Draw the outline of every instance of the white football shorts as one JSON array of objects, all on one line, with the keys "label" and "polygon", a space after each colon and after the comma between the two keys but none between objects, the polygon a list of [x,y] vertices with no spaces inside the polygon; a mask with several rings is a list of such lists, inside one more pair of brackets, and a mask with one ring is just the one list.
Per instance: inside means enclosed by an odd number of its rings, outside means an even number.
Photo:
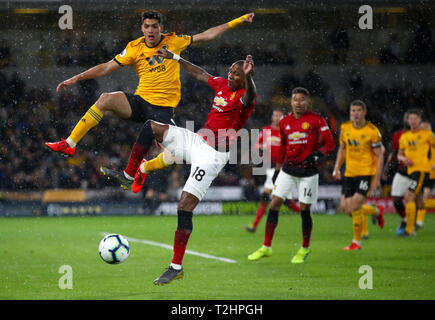
[{"label": "white football shorts", "polygon": [[297,177],[290,175],[286,173],[281,170],[278,175],[277,180],[276,178],[274,189],[271,196],[276,196],[285,199],[291,199],[293,190],[297,188],[298,194],[298,199],[299,203],[312,204],[316,203],[318,195],[319,175],[317,174],[312,176],[306,177]]},{"label": "white football shorts", "polygon": [[275,172],[275,170],[274,168],[270,168],[266,170],[266,179],[264,185],[264,189],[266,189],[273,190],[274,186],[274,185],[272,181],[273,176]]},{"label": "white football shorts", "polygon": [[408,178],[408,177],[397,172],[396,172],[393,178],[391,192],[391,196],[396,197],[403,197],[406,193],[412,181],[412,180]]},{"label": "white football shorts", "polygon": [[189,177],[182,190],[192,194],[200,200],[204,197],[212,182],[223,168],[229,160],[229,152],[220,152],[211,147],[201,136],[187,129],[170,125],[162,144],[176,158],[185,160],[187,164],[191,164],[191,169]]}]

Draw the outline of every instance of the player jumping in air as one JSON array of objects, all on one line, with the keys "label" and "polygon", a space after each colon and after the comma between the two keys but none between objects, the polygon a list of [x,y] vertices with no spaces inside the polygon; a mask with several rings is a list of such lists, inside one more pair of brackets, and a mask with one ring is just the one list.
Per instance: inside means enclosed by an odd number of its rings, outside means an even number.
[{"label": "player jumping in air", "polygon": [[318,162],[320,158],[332,152],[335,147],[334,139],[325,119],[318,114],[308,110],[311,103],[308,90],[301,87],[293,88],[291,101],[292,113],[284,117],[279,123],[281,134],[281,147],[280,158],[277,164],[273,180],[275,185],[266,223],[263,246],[249,256],[249,260],[253,261],[273,255],[271,246],[275,230],[278,223],[278,213],[285,199],[291,196],[293,189],[297,188],[299,200],[300,212],[302,223],[302,246],[293,258],[291,263],[303,263],[311,251],[310,246],[309,248],[313,222],[310,213],[311,205],[317,201],[319,179],[318,168]]},{"label": "player jumping in air", "polygon": [[[284,114],[282,110],[278,109],[274,109],[272,115],[271,120],[271,124],[262,128],[257,142],[255,146],[256,149],[263,152],[263,157],[270,158],[270,163],[271,167],[266,170],[266,179],[264,185],[263,193],[261,197],[262,201],[258,207],[254,221],[250,224],[244,226],[245,230],[252,233],[256,231],[258,225],[266,210],[270,200],[270,195],[273,189],[273,185],[272,178],[275,171],[275,167],[279,157],[281,145],[281,135],[279,125],[279,121],[283,118]],[[295,200],[289,199],[284,203],[292,210],[296,212],[301,211]]]},{"label": "player jumping in air", "polygon": [[[95,103],[78,122],[68,138],[57,142],[46,142],[45,145],[52,150],[71,157],[75,152],[76,146],[86,133],[98,124],[107,112],[112,112],[116,117],[142,123],[150,119],[163,123],[170,123],[181,96],[180,69],[179,64],[170,59],[164,59],[156,53],[158,49],[166,48],[178,54],[190,46],[214,40],[228,30],[236,27],[244,23],[252,23],[254,16],[252,12],[229,22],[209,29],[201,33],[191,36],[172,33],[163,33],[163,16],[157,12],[150,11],[142,13],[141,22],[141,30],[145,35],[128,43],[125,49],[109,62],[103,63],[60,83],[57,88],[57,92],[82,80],[92,79],[104,76],[124,66],[132,65],[139,78],[139,84],[134,94],[120,91],[108,93],[103,93]],[[132,156],[123,176],[119,176],[117,180],[123,188],[130,189],[134,176],[146,151],[140,143],[135,143],[132,149]],[[102,172],[106,174],[111,172]]]},{"label": "player jumping in air", "polygon": [[253,68],[253,60],[249,54],[245,60],[240,60],[233,63],[229,70],[227,79],[220,77],[214,77],[201,68],[187,61],[175,54],[167,50],[159,50],[158,55],[166,60],[177,61],[186,71],[199,81],[206,83],[214,90],[215,94],[213,104],[203,127],[197,134],[187,129],[153,121],[147,121],[141,133],[152,132],[145,140],[140,136],[145,146],[150,146],[155,138],[170,154],[162,153],[149,161],[143,161],[135,176],[131,191],[136,192],[140,191],[148,173],[165,168],[172,164],[173,159],[181,159],[191,164],[191,171],[183,189],[178,206],[178,224],[175,232],[172,262],[165,272],[153,282],[157,285],[167,284],[176,279],[183,278],[184,274],[182,263],[188,241],[193,228],[192,212],[204,196],[212,182],[230,159],[230,146],[237,142],[237,132],[242,128],[253,111],[256,98],[256,88],[252,78]]},{"label": "player jumping in air", "polygon": [[339,148],[333,172],[333,177],[337,180],[341,180],[341,174],[340,169],[343,163],[346,162],[346,167],[344,180],[342,185],[345,199],[344,202],[344,209],[347,214],[352,217],[354,234],[352,244],[344,248],[345,251],[361,249],[361,236],[363,224],[363,215],[370,215],[375,214],[380,227],[383,228],[384,224],[383,213],[383,207],[379,206],[377,207],[364,204],[365,201],[371,190],[377,190],[380,186],[380,179],[383,167],[383,156],[384,148],[382,144],[382,138],[380,133],[376,126],[366,120],[367,108],[365,103],[360,100],[355,100],[350,105],[350,116],[351,120],[341,125],[340,140]]}]

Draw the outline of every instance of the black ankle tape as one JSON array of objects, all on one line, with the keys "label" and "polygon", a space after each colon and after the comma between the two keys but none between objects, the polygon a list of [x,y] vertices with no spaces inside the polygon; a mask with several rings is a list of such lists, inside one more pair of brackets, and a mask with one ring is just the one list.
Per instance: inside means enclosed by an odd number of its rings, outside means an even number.
[{"label": "black ankle tape", "polygon": [[267,223],[278,224],[278,211],[270,209],[267,217]]},{"label": "black ankle tape", "polygon": [[193,213],[191,212],[186,211],[178,210],[177,214],[178,216],[178,229],[193,230],[193,220],[192,222]]},{"label": "black ankle tape", "polygon": [[310,210],[301,210],[300,213],[302,220],[302,226],[305,230],[305,228],[311,229],[313,224],[312,219],[310,212]]}]

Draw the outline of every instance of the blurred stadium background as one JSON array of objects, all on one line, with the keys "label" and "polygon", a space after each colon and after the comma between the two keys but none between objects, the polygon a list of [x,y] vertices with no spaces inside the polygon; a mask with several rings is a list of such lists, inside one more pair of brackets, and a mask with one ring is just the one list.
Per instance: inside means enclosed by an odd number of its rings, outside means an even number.
[{"label": "blurred stadium background", "polygon": [[[117,90],[134,92],[138,79],[131,68],[125,68],[101,79],[83,82],[61,93],[55,91],[58,83],[97,64],[112,59],[130,41],[141,36],[139,16],[144,9],[157,9],[167,17],[165,31],[193,34],[252,11],[256,13],[254,24],[236,29],[207,45],[188,49],[183,56],[214,74],[225,76],[229,64],[251,53],[256,64],[255,79],[259,94],[255,111],[248,123],[247,128],[260,128],[269,123],[272,107],[289,108],[291,88],[300,85],[307,87],[314,97],[314,109],[326,116],[336,137],[341,123],[348,120],[348,103],[358,97],[366,102],[369,109],[368,119],[380,128],[388,154],[391,150],[391,134],[401,127],[402,116],[407,109],[417,107],[424,110],[426,119],[435,127],[435,85],[434,78],[435,54],[434,39],[435,3],[428,1],[371,1],[373,15],[373,30],[361,30],[358,26],[360,1],[211,1],[166,0],[152,1],[10,1],[0,0],[0,169],[0,216],[147,214],[176,214],[176,201],[190,168],[186,166],[177,166],[151,177],[149,187],[138,196],[109,184],[100,176],[98,169],[102,164],[120,171],[127,162],[130,149],[139,131],[140,126],[108,116],[81,142],[75,157],[67,159],[45,150],[43,143],[67,136],[79,118],[102,93]],[[252,165],[227,165],[213,184],[203,204],[196,209],[196,213],[255,213],[255,205],[246,205],[258,201],[264,177],[252,175]],[[176,111],[176,123],[183,127],[187,120],[194,120],[197,127],[203,123],[211,104],[213,91],[182,73],[182,100]],[[322,163],[320,199],[314,211],[334,213],[340,194],[340,186],[331,178],[334,156]],[[73,30],[61,30],[58,25],[60,5],[69,4],[73,10]],[[394,210],[389,199],[390,174],[383,182],[382,192],[373,201],[382,202],[389,212]]]}]

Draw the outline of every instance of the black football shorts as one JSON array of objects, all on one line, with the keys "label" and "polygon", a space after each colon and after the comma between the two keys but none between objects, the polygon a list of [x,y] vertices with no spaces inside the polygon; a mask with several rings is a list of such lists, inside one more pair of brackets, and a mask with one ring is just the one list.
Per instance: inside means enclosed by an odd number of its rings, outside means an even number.
[{"label": "black football shorts", "polygon": [[149,103],[138,95],[130,93],[124,92],[130,104],[132,110],[132,114],[129,120],[136,122],[143,123],[148,120],[152,120],[163,123],[168,124],[175,125],[175,122],[173,120],[174,112],[174,108],[161,106],[153,105]]},{"label": "black football shorts", "polygon": [[342,186],[342,194],[344,194],[345,198],[347,198],[351,197],[356,193],[358,193],[366,197],[368,197],[370,190],[371,183],[373,176],[358,176],[354,177],[344,177],[343,183]]}]

